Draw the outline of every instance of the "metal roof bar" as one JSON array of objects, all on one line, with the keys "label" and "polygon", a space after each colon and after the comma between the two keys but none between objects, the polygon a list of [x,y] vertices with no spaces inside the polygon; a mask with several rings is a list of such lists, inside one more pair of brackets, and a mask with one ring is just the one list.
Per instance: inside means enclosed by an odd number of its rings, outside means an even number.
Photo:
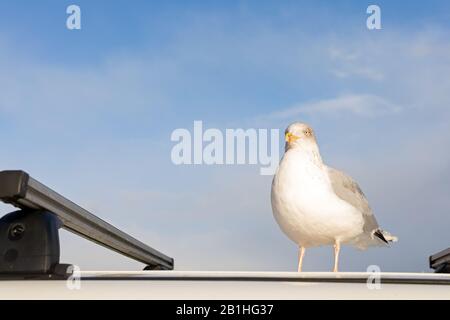
[{"label": "metal roof bar", "polygon": [[125,233],[86,210],[29,176],[25,171],[0,171],[0,200],[13,205],[22,209],[44,210],[54,214],[60,219],[63,228],[94,242],[128,257],[146,264],[148,269],[172,270],[174,265],[174,260],[169,257],[145,244]]},{"label": "metal roof bar", "polygon": [[436,273],[450,273],[450,248],[446,248],[448,249],[439,252],[429,257],[429,260],[430,268],[434,269]]}]

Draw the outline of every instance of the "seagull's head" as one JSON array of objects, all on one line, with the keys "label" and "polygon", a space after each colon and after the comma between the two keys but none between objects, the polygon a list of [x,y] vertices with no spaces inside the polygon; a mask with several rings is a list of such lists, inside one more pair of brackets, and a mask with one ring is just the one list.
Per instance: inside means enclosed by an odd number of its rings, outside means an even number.
[{"label": "seagull's head", "polygon": [[286,151],[291,148],[302,147],[317,147],[315,135],[313,129],[308,125],[304,123],[296,122],[288,126],[285,131]]}]

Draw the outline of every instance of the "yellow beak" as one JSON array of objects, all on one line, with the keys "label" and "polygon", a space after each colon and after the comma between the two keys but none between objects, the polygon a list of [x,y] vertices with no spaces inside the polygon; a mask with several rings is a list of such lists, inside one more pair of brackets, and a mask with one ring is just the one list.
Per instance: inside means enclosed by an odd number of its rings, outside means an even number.
[{"label": "yellow beak", "polygon": [[299,139],[301,138],[289,132],[288,131],[285,135],[285,138],[286,142],[290,143],[294,142]]}]

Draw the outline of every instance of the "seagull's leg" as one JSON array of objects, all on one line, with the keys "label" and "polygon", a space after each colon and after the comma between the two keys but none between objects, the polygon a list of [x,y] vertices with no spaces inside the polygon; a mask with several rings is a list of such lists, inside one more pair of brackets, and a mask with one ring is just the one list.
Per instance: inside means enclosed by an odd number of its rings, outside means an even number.
[{"label": "seagull's leg", "polygon": [[338,272],[339,253],[340,251],[340,244],[337,240],[334,245],[334,267],[333,272]]},{"label": "seagull's leg", "polygon": [[298,272],[301,272],[302,270],[303,259],[305,252],[305,248],[302,246],[300,246],[299,250],[298,267]]}]

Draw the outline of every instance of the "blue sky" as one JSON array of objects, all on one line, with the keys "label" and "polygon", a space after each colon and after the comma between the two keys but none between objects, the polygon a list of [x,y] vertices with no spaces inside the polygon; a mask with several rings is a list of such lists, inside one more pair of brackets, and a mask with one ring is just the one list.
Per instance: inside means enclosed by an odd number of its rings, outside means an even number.
[{"label": "blue sky", "polygon": [[[5,169],[22,168],[107,220],[175,257],[179,269],[254,270],[295,270],[296,248],[279,230],[272,217],[269,197],[271,177],[260,176],[256,166],[209,167],[205,166],[174,166],[170,160],[170,133],[177,128],[192,128],[193,120],[203,120],[206,127],[229,128],[283,128],[298,119],[311,123],[317,132],[323,158],[330,165],[343,169],[358,180],[368,197],[381,226],[399,236],[400,242],[391,248],[378,248],[362,253],[349,248],[343,251],[342,270],[364,270],[369,264],[379,264],[384,271],[427,271],[427,256],[448,246],[450,174],[449,132],[450,78],[450,3],[443,1],[185,1],[109,1],[0,1],[0,134],[4,138],[0,166]],[[63,260],[78,264],[83,268],[131,269],[140,266],[63,232]],[[304,264],[306,270],[328,270],[331,266],[331,248],[322,248],[309,251]],[[379,4],[382,14],[382,30],[370,31],[366,28],[366,8],[371,3]],[[78,4],[82,11],[82,30],[66,30],[66,6]]]}]

